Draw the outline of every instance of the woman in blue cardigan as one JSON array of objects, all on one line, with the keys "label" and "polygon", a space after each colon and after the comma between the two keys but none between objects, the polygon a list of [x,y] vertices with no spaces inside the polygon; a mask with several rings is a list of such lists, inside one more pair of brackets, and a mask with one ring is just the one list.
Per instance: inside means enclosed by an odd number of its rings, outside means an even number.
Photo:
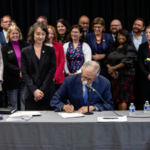
[{"label": "woman in blue cardigan", "polygon": [[91,48],[92,52],[92,59],[96,61],[100,64],[101,70],[100,74],[108,78],[109,77],[106,66],[104,63],[104,60],[105,56],[107,53],[111,48],[113,42],[112,38],[110,34],[103,33],[104,30],[105,32],[105,22],[103,18],[100,18],[98,17],[94,19],[91,25],[93,30],[95,31],[86,35],[87,42]]}]

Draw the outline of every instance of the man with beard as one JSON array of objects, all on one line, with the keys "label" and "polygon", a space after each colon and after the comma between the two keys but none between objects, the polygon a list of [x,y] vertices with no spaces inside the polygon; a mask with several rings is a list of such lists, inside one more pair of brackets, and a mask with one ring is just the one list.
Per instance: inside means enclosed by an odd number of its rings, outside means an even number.
[{"label": "man with beard", "polygon": [[85,36],[88,32],[89,34],[89,27],[90,19],[86,16],[84,15],[80,17],[79,20],[78,24],[82,26],[84,31]]},{"label": "man with beard", "polygon": [[143,19],[139,18],[137,18],[134,22],[132,29],[133,27],[133,31],[130,32],[131,39],[132,43],[135,47],[138,52],[139,46],[139,45],[147,41],[147,40],[146,36],[144,32],[142,32],[145,28],[145,24]]},{"label": "man with beard", "polygon": [[118,31],[123,28],[122,27],[122,26],[120,21],[116,19],[112,20],[112,21],[110,25],[110,30],[112,37],[112,38],[115,43],[115,38],[117,31]]},{"label": "man with beard", "polygon": [[[132,46],[133,44],[138,52],[139,46],[139,45],[147,41],[147,40],[146,36],[144,32],[142,32],[145,28],[145,24],[143,19],[139,18],[137,18],[134,22],[132,29],[133,27],[133,31],[130,32],[131,39],[132,43]],[[141,97],[140,82],[140,76],[139,72],[140,70],[139,65],[137,61],[135,61],[135,70],[136,74],[134,80],[134,89],[135,103],[134,101],[137,110],[139,110],[140,109],[141,111],[140,105]]]}]

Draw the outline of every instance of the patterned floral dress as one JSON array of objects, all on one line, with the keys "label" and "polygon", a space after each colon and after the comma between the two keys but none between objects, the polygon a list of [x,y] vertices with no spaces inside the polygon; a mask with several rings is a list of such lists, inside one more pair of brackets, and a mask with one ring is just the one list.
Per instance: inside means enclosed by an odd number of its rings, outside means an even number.
[{"label": "patterned floral dress", "polygon": [[67,60],[67,65],[70,73],[74,73],[76,72],[81,68],[84,63],[84,54],[82,48],[83,43],[81,42],[79,43],[76,49],[74,49],[73,44],[74,43],[70,42],[67,50],[67,56],[66,54]]}]

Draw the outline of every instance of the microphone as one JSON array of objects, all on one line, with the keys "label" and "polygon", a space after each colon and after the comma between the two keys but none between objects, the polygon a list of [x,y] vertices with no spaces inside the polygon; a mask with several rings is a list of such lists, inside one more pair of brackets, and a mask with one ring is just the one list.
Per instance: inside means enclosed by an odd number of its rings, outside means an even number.
[{"label": "microphone", "polygon": [[83,83],[82,84],[93,91],[97,91],[86,82],[88,81],[83,81]]}]

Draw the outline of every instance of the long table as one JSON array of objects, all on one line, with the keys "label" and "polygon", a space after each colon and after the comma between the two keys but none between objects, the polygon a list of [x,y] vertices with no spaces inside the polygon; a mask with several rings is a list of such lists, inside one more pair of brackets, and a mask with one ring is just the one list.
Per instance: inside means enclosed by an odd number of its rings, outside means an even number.
[{"label": "long table", "polygon": [[[111,111],[95,112],[91,115],[79,118],[71,118],[65,119],[59,116],[57,112],[47,111],[41,111],[41,116],[36,116],[27,122],[6,122],[7,115],[4,116],[4,120],[0,121],[0,150],[150,150],[150,118],[128,118],[128,122],[113,122],[103,123],[97,122],[97,117],[104,116],[117,116]],[[128,111],[115,111],[122,115],[128,115]],[[143,111],[137,111],[136,114],[139,115],[144,115]],[[150,116],[150,114],[145,114]]]}]

